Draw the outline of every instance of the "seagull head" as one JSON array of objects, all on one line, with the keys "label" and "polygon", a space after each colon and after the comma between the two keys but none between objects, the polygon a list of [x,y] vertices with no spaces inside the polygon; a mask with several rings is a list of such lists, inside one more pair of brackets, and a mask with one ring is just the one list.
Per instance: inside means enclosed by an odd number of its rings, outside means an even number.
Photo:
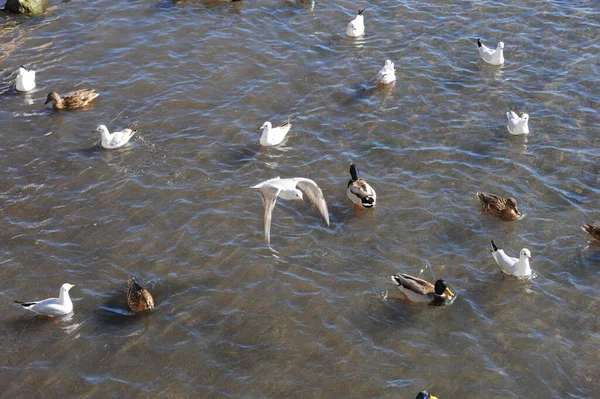
[{"label": "seagull head", "polygon": [[107,127],[104,125],[100,125],[91,133],[97,132],[104,133],[108,134],[109,133]]},{"label": "seagull head", "polygon": [[72,288],[76,285],[73,285],[68,283],[64,283],[61,287],[61,291],[66,292],[67,292]]},{"label": "seagull head", "polygon": [[504,49],[504,44],[503,42],[499,42],[497,46],[497,49]]},{"label": "seagull head", "polygon": [[264,122],[262,126],[261,126],[259,130],[264,130],[265,128],[270,129],[272,128],[272,126],[271,122],[267,121],[265,122]]},{"label": "seagull head", "polygon": [[530,252],[527,248],[525,248],[521,250],[520,255],[520,259],[528,258],[531,261],[533,261],[533,259]]},{"label": "seagull head", "polygon": [[292,191],[292,197],[299,200],[304,201],[303,196],[303,195],[302,191],[298,190],[299,189],[294,189],[294,191]]},{"label": "seagull head", "polygon": [[386,60],[384,65],[385,67],[389,67],[391,64],[392,63],[391,60]]},{"label": "seagull head", "polygon": [[528,122],[529,117],[530,116],[526,113],[523,113],[521,117],[521,120],[526,122],[527,120]]}]

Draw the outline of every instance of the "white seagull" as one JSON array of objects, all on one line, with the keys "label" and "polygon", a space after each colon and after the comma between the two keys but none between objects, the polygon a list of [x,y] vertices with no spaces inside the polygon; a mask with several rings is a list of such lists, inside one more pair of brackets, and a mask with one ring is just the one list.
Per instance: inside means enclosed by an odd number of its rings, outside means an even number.
[{"label": "white seagull", "polygon": [[128,143],[131,138],[137,131],[137,122],[127,128],[118,132],[110,133],[105,125],[101,125],[96,128],[93,132],[101,132],[101,146],[106,149],[116,149]]},{"label": "white seagull", "polygon": [[65,282],[60,289],[58,298],[51,298],[40,301],[28,302],[14,301],[25,308],[43,316],[54,317],[65,315],[72,312],[73,308],[73,304],[69,296],[69,290],[75,286]]},{"label": "white seagull", "polygon": [[291,121],[292,119],[288,118],[288,120],[283,124],[277,127],[273,128],[271,122],[267,121],[259,128],[263,130],[260,140],[260,144],[263,146],[274,146],[280,144],[284,139],[292,126]]},{"label": "white seagull", "polygon": [[28,69],[24,66],[21,65],[19,69],[19,73],[16,78],[16,90],[18,91],[27,92],[32,90],[36,87],[35,80],[35,76],[36,72],[32,70]]},{"label": "white seagull", "polygon": [[388,84],[394,82],[396,79],[394,65],[391,61],[392,60],[386,60],[384,66],[378,73],[376,78],[378,83],[384,84]]},{"label": "white seagull", "polygon": [[346,33],[347,36],[352,37],[358,37],[363,35],[365,31],[364,20],[364,16],[362,15],[365,9],[359,10],[357,15],[355,19],[348,23]]},{"label": "white seagull", "polygon": [[262,197],[265,209],[264,216],[265,242],[270,246],[270,233],[272,214],[278,197],[287,200],[303,200],[303,192],[317,209],[324,222],[329,226],[329,216],[326,202],[323,195],[322,191],[313,180],[305,178],[290,178],[282,179],[278,177],[258,184],[251,187],[258,189]]},{"label": "white seagull", "polygon": [[514,135],[525,135],[529,134],[528,122],[529,116],[527,113],[523,113],[520,118],[515,112],[511,111],[506,113],[507,119],[507,128],[510,133]]},{"label": "white seagull", "polygon": [[479,51],[480,57],[486,62],[493,65],[502,65],[504,62],[503,52],[504,44],[503,42],[499,42],[496,49],[494,50],[491,49],[482,44],[481,39],[477,39],[477,43]]},{"label": "white seagull", "polygon": [[506,255],[505,252],[497,247],[492,239],[492,249],[491,251],[492,255],[503,272],[508,275],[519,277],[529,277],[532,273],[529,262],[532,258],[529,250],[524,247],[521,251],[518,259]]}]

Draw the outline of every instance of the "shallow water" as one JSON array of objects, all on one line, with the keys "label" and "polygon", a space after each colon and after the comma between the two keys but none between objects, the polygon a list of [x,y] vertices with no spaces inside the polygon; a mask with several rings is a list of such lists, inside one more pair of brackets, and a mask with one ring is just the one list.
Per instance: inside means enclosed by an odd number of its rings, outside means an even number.
[{"label": "shallow water", "polygon": [[[79,397],[412,398],[423,388],[442,398],[600,398],[599,248],[583,251],[589,239],[579,226],[598,221],[600,89],[598,32],[600,13],[595,2],[517,1],[505,6],[494,2],[370,2],[365,15],[367,36],[356,40],[344,37],[345,27],[360,5],[349,1],[318,2],[313,6],[278,0],[236,3],[98,0],[91,2],[52,2],[46,16],[28,19],[0,14],[0,166],[4,172],[0,184],[0,273],[2,353],[0,372],[1,397],[57,397],[66,393]],[[264,246],[261,197],[250,186],[274,176],[312,178],[322,187],[329,205],[331,225],[328,229],[308,204],[279,201],[273,216],[272,244],[280,253],[277,257]],[[388,278],[395,272],[420,273],[427,279],[445,277],[458,297],[451,307],[429,308],[406,303]],[[11,301],[54,297],[63,281],[73,283],[74,314],[54,322],[30,316]],[[513,256],[525,245],[533,253],[535,278],[527,282],[502,279],[487,249],[490,237]],[[378,208],[356,217],[344,191],[351,159],[378,193]],[[102,94],[90,110],[54,113],[42,106],[48,92],[92,87]],[[515,195],[525,219],[508,224],[480,213],[475,191]],[[125,309],[126,278],[133,274],[155,294],[156,311],[132,317]],[[100,123],[117,130],[139,119],[140,132],[128,148],[101,152],[94,130]],[[298,116],[283,147],[259,148],[259,128],[266,119],[279,124],[292,114]],[[491,46],[504,40],[506,64],[502,67],[484,65],[477,57],[476,38]],[[37,69],[37,91],[19,95],[9,88],[21,63]],[[530,138],[510,137],[505,126],[507,109],[530,113]],[[370,81],[388,57],[396,63],[397,81],[393,88],[377,91]]]}]

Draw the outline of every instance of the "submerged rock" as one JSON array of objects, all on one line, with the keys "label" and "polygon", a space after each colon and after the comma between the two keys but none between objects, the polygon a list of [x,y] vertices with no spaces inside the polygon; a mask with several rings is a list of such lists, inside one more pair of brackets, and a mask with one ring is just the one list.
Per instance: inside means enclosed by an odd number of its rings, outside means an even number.
[{"label": "submerged rock", "polygon": [[30,16],[34,16],[42,14],[45,10],[47,6],[47,0],[7,0],[5,6],[5,11],[13,13],[21,14]]}]

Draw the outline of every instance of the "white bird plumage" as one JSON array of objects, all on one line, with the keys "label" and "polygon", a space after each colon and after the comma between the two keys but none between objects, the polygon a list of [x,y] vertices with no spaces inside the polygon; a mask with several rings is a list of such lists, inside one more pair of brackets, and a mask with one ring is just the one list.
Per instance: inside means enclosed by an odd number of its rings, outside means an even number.
[{"label": "white bird plumage", "polygon": [[505,252],[497,247],[493,240],[491,240],[492,246],[491,253],[496,262],[500,267],[503,273],[511,276],[520,277],[529,277],[532,273],[529,262],[532,259],[530,251],[526,248],[524,248],[520,251],[519,258],[514,258],[505,254]]},{"label": "white bird plumage", "polygon": [[20,66],[19,73],[16,78],[16,91],[26,92],[31,91],[36,86],[35,82],[35,78],[36,72],[27,68],[23,66]]},{"label": "white bird plumage", "polygon": [[523,113],[520,118],[514,111],[510,111],[506,113],[507,119],[507,128],[510,133],[514,135],[524,135],[529,134],[528,122],[529,116],[527,113]]},{"label": "white bird plumage", "polygon": [[58,317],[72,312],[73,308],[73,304],[69,295],[69,290],[75,286],[65,282],[60,289],[58,298],[51,298],[40,301],[25,302],[19,301],[14,301],[23,307],[40,315],[51,317]]},{"label": "white bird plumage", "polygon": [[358,10],[357,16],[352,21],[348,23],[346,31],[346,35],[350,37],[359,37],[363,35],[365,31],[364,18],[363,13],[366,9],[361,9],[363,10]]},{"label": "white bird plumage", "polygon": [[394,65],[390,60],[386,60],[384,66],[378,73],[376,78],[378,83],[383,84],[389,84],[395,81],[396,79]]},{"label": "white bird plumage", "polygon": [[135,123],[128,128],[121,131],[110,133],[105,125],[101,125],[96,128],[93,132],[101,132],[101,146],[106,149],[116,149],[121,147],[129,142],[129,141],[137,131],[137,123]]},{"label": "white bird plumage", "polygon": [[313,180],[305,178],[288,178],[282,179],[278,177],[258,184],[251,187],[258,189],[262,197],[265,209],[264,216],[265,242],[270,246],[270,233],[272,214],[278,197],[287,200],[303,200],[303,193],[307,196],[310,201],[316,208],[325,223],[329,226],[329,216],[326,202],[323,195],[322,191]]},{"label": "white bird plumage", "polygon": [[260,144],[263,146],[274,146],[280,144],[285,138],[292,126],[291,121],[293,119],[288,119],[285,123],[277,127],[273,128],[271,122],[267,121],[259,128],[263,130],[260,140]]},{"label": "white bird plumage", "polygon": [[477,41],[480,57],[486,62],[493,65],[502,65],[504,62],[504,58],[503,54],[504,44],[503,42],[499,42],[496,49],[493,50],[484,45],[479,38]]}]

